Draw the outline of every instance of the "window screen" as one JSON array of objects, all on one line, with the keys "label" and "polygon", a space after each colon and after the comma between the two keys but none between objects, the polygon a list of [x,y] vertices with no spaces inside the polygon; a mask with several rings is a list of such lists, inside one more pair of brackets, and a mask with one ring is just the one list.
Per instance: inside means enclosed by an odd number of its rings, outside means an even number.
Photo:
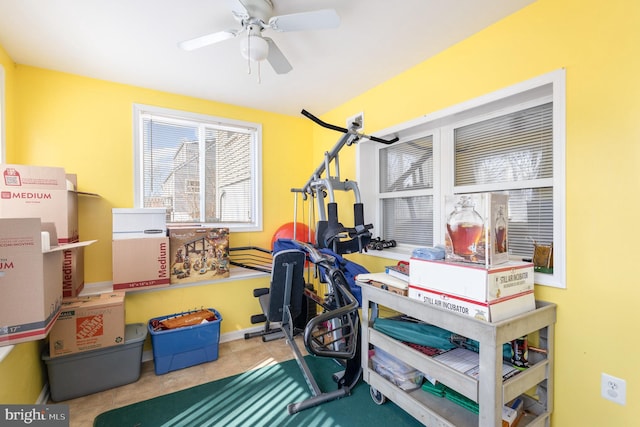
[{"label": "window screen", "polygon": [[511,255],[530,257],[533,251],[533,241],[548,244],[553,242],[553,187],[548,184],[553,175],[552,102],[458,128],[454,129],[455,159],[454,186],[483,185],[489,191],[506,191],[509,195],[509,251]]},{"label": "window screen", "polygon": [[432,244],[433,240],[433,194],[416,194],[416,190],[424,190],[431,191],[433,187],[433,138],[429,136],[406,142],[393,144],[380,150],[380,175],[379,192],[386,197],[382,199],[383,223],[383,228],[382,232],[384,239],[417,245]]},{"label": "window screen", "polygon": [[168,115],[149,113],[141,113],[140,120],[142,145],[140,150],[142,173],[142,207],[163,207],[167,209],[167,220],[172,223],[198,223],[236,225],[250,225],[256,222],[256,158],[257,134],[256,129],[231,124],[183,119]]}]

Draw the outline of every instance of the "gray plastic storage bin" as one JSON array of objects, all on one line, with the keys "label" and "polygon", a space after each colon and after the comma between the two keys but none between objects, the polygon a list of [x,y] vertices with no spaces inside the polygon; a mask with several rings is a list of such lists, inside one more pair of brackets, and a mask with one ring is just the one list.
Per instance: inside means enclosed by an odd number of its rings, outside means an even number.
[{"label": "gray plastic storage bin", "polygon": [[147,328],[145,324],[138,323],[126,325],[124,344],[73,354],[51,358],[48,349],[44,351],[42,358],[47,366],[51,399],[57,402],[71,399],[105,390],[137,381],[140,376],[143,344],[147,334]]}]

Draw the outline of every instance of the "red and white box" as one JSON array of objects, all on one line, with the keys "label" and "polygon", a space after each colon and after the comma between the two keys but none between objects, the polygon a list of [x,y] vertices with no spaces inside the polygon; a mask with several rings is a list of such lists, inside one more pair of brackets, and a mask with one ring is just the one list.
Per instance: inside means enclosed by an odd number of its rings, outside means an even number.
[{"label": "red and white box", "polygon": [[0,164],[0,172],[3,176],[0,180],[0,218],[41,218],[42,222],[51,222],[55,224],[59,243],[74,243],[79,241],[77,195],[72,180],[68,180],[68,176],[63,168],[57,167],[33,166],[9,164]]},{"label": "red and white box", "polygon": [[[0,217],[7,218],[40,218],[45,223],[50,222],[55,224],[59,244],[79,243],[77,175],[73,174],[66,174],[64,169],[59,167],[33,166],[9,164],[1,164],[0,169],[2,176],[0,183]],[[84,286],[84,250],[81,246],[73,249],[64,249],[62,261],[63,281],[63,297],[76,297],[82,290]]]},{"label": "red and white box", "polygon": [[443,309],[480,320],[491,322],[498,322],[523,313],[535,310],[535,299],[533,290],[509,296],[488,302],[475,301],[470,299],[416,286],[409,285],[409,297]]},{"label": "red and white box", "polygon": [[169,238],[160,234],[144,238],[133,238],[125,233],[117,234],[113,234],[112,248],[113,290],[134,291],[144,289],[165,287],[170,285],[169,258]]},{"label": "red and white box", "polygon": [[54,224],[42,223],[39,218],[0,218],[0,346],[42,339],[46,337],[59,313],[60,306],[62,302],[62,254],[64,249],[85,246],[95,241],[81,242],[59,246]]},{"label": "red and white box", "polygon": [[512,261],[494,267],[486,268],[482,265],[436,260],[425,260],[413,258],[410,261],[410,286],[414,286],[433,290],[480,302],[488,302],[534,290],[534,268],[532,263]]}]

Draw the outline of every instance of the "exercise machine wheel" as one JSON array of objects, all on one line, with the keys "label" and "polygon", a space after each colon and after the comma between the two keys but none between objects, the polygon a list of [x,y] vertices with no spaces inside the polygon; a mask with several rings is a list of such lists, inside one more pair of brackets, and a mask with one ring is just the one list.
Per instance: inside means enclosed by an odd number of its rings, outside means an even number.
[{"label": "exercise machine wheel", "polygon": [[370,387],[370,394],[372,399],[377,405],[381,405],[385,403],[386,401],[386,397],[379,391],[373,387]]}]

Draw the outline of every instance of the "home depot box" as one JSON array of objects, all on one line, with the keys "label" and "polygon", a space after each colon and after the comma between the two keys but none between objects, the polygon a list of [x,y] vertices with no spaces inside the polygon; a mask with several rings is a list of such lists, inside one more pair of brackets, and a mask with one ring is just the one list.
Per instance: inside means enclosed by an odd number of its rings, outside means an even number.
[{"label": "home depot box", "polygon": [[51,222],[55,224],[59,243],[76,243],[79,239],[78,231],[77,196],[72,180],[68,180],[64,168],[53,167],[0,164],[0,172],[3,176],[0,180],[0,218],[41,218],[43,222]]},{"label": "home depot box", "polygon": [[50,332],[49,356],[56,357],[106,347],[123,344],[125,329],[125,311],[124,304],[125,292],[115,292],[76,298],[64,299],[62,303],[59,316]]},{"label": "home depot box", "polygon": [[446,259],[481,264],[487,267],[504,263],[509,260],[508,247],[508,195],[501,193],[477,193],[471,194],[449,196],[445,197],[445,211],[447,215],[446,220],[445,239]]},{"label": "home depot box", "polygon": [[417,286],[409,285],[409,297],[443,309],[489,322],[498,322],[517,315],[530,311],[535,310],[535,299],[533,291],[528,291],[488,302],[481,302]]},{"label": "home depot box", "polygon": [[175,284],[200,281],[207,281],[229,277],[229,230],[225,228],[190,227],[169,228],[171,273],[171,283]]},{"label": "home depot box", "polygon": [[169,239],[164,235],[156,234],[145,237],[133,237],[128,233],[114,233],[112,243],[113,290],[131,291],[169,286],[170,282],[169,269]]},{"label": "home depot box", "polygon": [[58,241],[54,224],[43,224],[39,218],[0,218],[0,346],[41,339],[47,336],[58,314],[62,299],[62,250],[66,247],[76,247],[89,244],[94,242],[81,242],[64,246],[56,246]]},{"label": "home depot box", "polygon": [[469,263],[460,263],[447,261],[425,260],[414,258],[410,260],[410,285],[434,290],[480,302],[488,302],[529,291],[534,291],[534,276],[533,263],[510,261],[499,266],[487,268],[483,266]]}]

